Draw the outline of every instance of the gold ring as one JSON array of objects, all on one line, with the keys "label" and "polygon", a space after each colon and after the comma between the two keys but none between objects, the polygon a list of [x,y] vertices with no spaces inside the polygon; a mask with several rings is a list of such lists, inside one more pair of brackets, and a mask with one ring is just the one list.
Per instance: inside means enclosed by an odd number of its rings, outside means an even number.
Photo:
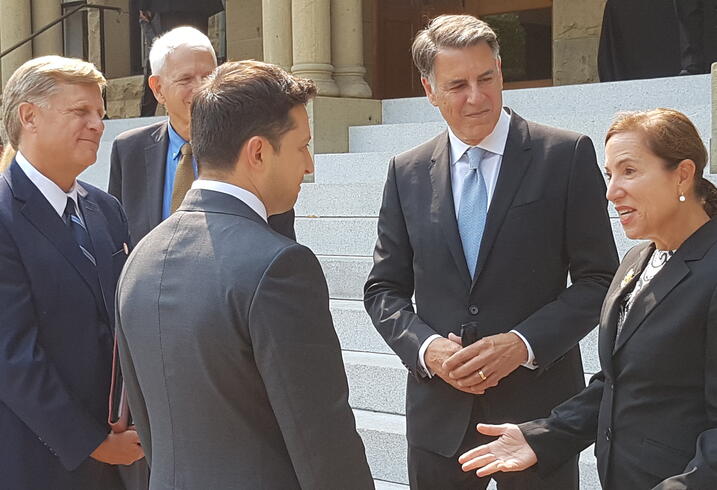
[{"label": "gold ring", "polygon": [[480,377],[481,377],[484,382],[487,378],[484,374],[482,370],[479,370],[478,373]]}]

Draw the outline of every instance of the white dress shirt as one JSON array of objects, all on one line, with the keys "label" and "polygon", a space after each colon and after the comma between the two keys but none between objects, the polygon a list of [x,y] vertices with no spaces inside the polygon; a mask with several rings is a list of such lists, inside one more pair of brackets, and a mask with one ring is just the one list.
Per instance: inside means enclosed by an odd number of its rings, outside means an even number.
[{"label": "white dress shirt", "polygon": [[191,189],[201,189],[214,191],[224,193],[232,196],[238,199],[247,205],[255,212],[266,222],[268,222],[267,212],[264,204],[256,195],[249,191],[240,187],[225,182],[203,179],[198,179],[193,182]]},{"label": "white dress shirt", "polygon": [[[487,136],[476,146],[487,151],[480,164],[482,174],[486,185],[488,206],[489,210],[496,186],[510,127],[511,116],[503,109],[492,133]],[[457,220],[463,188],[464,179],[469,170],[467,151],[472,147],[459,139],[449,127],[448,132],[450,147],[450,160],[451,184],[455,211]],[[426,339],[419,349],[419,362],[429,376],[433,375],[425,363],[425,353],[430,343],[441,336],[436,334]],[[528,359],[522,366],[532,369],[538,368],[534,362],[534,354],[528,341],[517,331],[511,329],[524,343],[528,352]]]},{"label": "white dress shirt", "polygon": [[68,196],[73,199],[78,216],[84,221],[80,208],[78,198],[79,193],[84,194],[84,190],[75,182],[69,192],[65,192],[55,183],[37,170],[27,159],[22,153],[18,151],[15,158],[21,169],[32,183],[34,184],[62,219],[67,203]]}]

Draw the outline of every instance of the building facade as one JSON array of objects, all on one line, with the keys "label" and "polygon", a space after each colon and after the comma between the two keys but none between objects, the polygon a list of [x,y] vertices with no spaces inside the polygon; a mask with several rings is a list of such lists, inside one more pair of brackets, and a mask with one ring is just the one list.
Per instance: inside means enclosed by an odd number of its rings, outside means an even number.
[{"label": "building facade", "polygon": [[[316,81],[321,95],[330,97],[386,99],[422,95],[420,83],[411,62],[409,49],[412,37],[430,18],[443,13],[470,13],[486,20],[497,30],[501,39],[507,88],[597,82],[597,50],[604,0],[226,0],[226,11],[214,17],[209,31],[220,55],[227,59],[258,59],[275,63]],[[15,68],[31,57],[54,53],[87,58],[102,69],[109,79],[118,79],[139,74],[141,70],[141,44],[136,11],[136,0],[96,0],[91,4],[115,7],[120,11],[90,9],[76,13],[0,60],[3,85]],[[0,0],[0,51],[7,49],[84,2],[52,0]]]}]

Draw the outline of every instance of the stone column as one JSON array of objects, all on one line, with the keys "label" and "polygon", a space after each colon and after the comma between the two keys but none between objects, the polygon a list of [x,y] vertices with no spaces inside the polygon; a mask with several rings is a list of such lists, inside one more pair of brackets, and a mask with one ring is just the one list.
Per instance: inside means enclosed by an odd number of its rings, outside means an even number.
[{"label": "stone column", "polygon": [[[60,23],[41,34],[33,40],[32,48],[34,57],[53,54],[58,55],[63,55],[62,34],[62,24]],[[59,1],[55,0],[32,0],[32,26],[33,32],[36,32],[49,23],[54,21],[62,15],[62,9]]]},{"label": "stone column", "polygon": [[288,71],[291,70],[293,60],[292,47],[292,11],[291,0],[262,0],[262,24],[264,61],[278,65]]},{"label": "stone column", "polygon": [[264,60],[262,44],[262,0],[227,0],[225,9],[226,27],[227,59],[232,60],[252,59],[259,60]]},{"label": "stone column", "polygon": [[589,83],[598,81],[597,62],[597,55],[603,14],[606,0],[553,0],[553,79],[554,85]]},{"label": "stone column", "polygon": [[[3,50],[8,48],[27,37],[31,34],[31,7],[30,0],[0,0],[0,22],[2,25],[0,28],[0,44]],[[4,86],[7,81],[15,70],[21,65],[32,57],[32,43],[28,42],[7,55],[0,59],[2,66],[2,85]]]},{"label": "stone column", "polygon": [[332,76],[334,68],[331,64],[331,29],[330,0],[292,0],[292,37],[293,59],[292,72],[296,75],[314,80],[318,88],[319,95],[326,96],[338,96],[340,92]]},{"label": "stone column", "polygon": [[363,33],[362,0],[332,0],[331,5],[332,60],[335,67],[334,76],[342,97],[371,98],[371,89],[364,79],[365,71],[363,55]]}]

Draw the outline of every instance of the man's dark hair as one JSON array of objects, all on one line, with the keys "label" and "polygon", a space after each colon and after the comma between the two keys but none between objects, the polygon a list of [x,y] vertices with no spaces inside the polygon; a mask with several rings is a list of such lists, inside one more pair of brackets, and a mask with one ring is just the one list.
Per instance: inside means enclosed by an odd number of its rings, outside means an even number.
[{"label": "man's dark hair", "polygon": [[282,135],[294,127],[289,114],[290,110],[300,104],[305,104],[316,95],[316,87],[313,81],[295,77],[276,65],[255,61],[226,62],[218,67],[196,93],[191,108],[191,144],[200,168],[223,171],[231,170],[243,146],[251,137],[262,136],[268,139],[274,149],[279,151],[279,143]]}]

